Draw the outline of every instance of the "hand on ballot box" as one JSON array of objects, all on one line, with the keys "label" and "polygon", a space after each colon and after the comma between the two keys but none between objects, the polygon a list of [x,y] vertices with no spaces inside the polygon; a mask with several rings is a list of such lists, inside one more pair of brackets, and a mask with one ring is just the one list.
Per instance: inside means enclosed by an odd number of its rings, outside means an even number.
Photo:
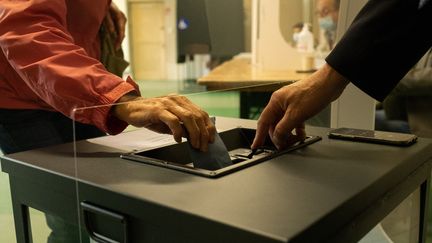
[{"label": "hand on ballot box", "polygon": [[[208,143],[214,143],[216,129],[214,125],[211,121],[207,113],[200,108],[185,97],[180,95],[170,95],[161,97],[149,98],[144,98],[133,94],[129,94],[122,97],[118,102],[119,104],[113,107],[113,115],[131,125],[138,127],[144,127],[159,133],[163,133],[172,134],[175,140],[179,143],[182,141],[182,137],[188,136],[188,139],[193,148],[203,151],[208,151]],[[183,131],[182,125],[186,128],[187,134]]]}]

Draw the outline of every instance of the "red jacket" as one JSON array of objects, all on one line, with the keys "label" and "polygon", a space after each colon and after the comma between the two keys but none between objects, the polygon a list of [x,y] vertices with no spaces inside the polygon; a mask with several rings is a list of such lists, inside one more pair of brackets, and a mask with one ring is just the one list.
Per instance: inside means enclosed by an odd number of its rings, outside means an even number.
[{"label": "red jacket", "polygon": [[[21,0],[17,1],[0,1],[0,63],[0,108],[13,109],[38,109],[58,111],[80,122],[94,125],[106,132],[113,134],[120,132],[128,125],[109,115],[110,106],[105,106],[113,103],[126,93],[137,89],[136,84],[131,80],[125,81],[107,71],[99,61],[100,51],[99,28],[107,12],[110,0]],[[96,106],[105,105],[100,108],[90,109],[74,113],[74,108]]]}]

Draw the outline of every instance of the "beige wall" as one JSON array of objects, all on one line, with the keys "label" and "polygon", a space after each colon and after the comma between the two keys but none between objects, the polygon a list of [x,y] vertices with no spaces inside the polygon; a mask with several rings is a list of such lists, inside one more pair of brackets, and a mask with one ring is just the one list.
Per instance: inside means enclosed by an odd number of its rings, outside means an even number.
[{"label": "beige wall", "polygon": [[243,0],[244,16],[244,22],[245,48],[245,52],[251,52],[251,41],[252,15],[252,0]]}]

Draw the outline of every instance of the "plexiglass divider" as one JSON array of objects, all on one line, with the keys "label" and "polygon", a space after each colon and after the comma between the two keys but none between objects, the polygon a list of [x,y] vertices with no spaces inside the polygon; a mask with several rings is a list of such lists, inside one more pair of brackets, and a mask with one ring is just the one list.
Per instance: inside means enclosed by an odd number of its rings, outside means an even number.
[{"label": "plexiglass divider", "polygon": [[[252,155],[250,147],[255,135],[256,123],[260,110],[266,105],[272,91],[284,85],[285,83],[275,82],[262,85],[246,86],[229,89],[188,94],[170,94],[166,96],[148,97],[124,103],[112,104],[104,106],[84,107],[76,108],[73,115],[74,121],[74,154],[76,189],[76,208],[81,242],[88,242],[90,238],[99,242],[142,242],[151,238],[155,242],[169,238],[163,231],[157,230],[171,224],[166,218],[157,216],[152,206],[141,210],[136,201],[143,201],[151,205],[157,205],[171,208],[174,203],[185,199],[185,194],[172,195],[172,190],[180,190],[186,192],[190,190],[199,190],[200,181],[218,178],[242,170],[280,154],[270,142]],[[130,115],[132,125],[127,125],[114,117],[107,123],[111,129],[120,133],[113,135],[101,132],[96,128],[81,123],[85,117],[96,117],[107,111],[120,115],[127,109],[136,111]],[[205,139],[198,136],[192,137],[196,131],[206,130],[211,124],[190,121],[190,107],[204,111],[211,117],[215,117],[215,126],[219,136],[213,139],[205,150],[202,145]],[[214,153],[224,154],[230,161],[229,166],[210,169],[198,167],[195,160],[215,159]],[[144,232],[139,232],[137,218],[150,220],[155,225],[143,227]],[[180,136],[178,136],[178,128],[169,122],[180,118]],[[293,149],[315,142],[319,139],[311,137],[305,144],[298,144]],[[255,92],[269,93],[261,101]],[[222,146],[217,148],[210,147],[220,138]],[[191,213],[196,206],[181,208]],[[170,134],[170,129],[177,132],[176,139]],[[248,99],[254,103],[244,108]],[[246,111],[254,115],[249,117],[245,116]],[[165,108],[171,105],[178,107]]]}]

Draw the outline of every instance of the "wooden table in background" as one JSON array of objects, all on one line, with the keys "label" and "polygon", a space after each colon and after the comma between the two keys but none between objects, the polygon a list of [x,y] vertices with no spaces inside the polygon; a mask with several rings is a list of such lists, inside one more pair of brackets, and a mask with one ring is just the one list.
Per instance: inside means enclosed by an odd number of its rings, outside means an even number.
[{"label": "wooden table in background", "polygon": [[[235,90],[240,92],[240,118],[249,118],[250,107],[260,105],[265,105],[272,92],[286,85],[306,77],[311,73],[299,73],[295,70],[273,71],[262,71],[255,68],[251,63],[251,59],[246,57],[238,57],[225,62],[211,71],[210,73],[198,79],[197,83],[201,85],[205,85],[209,91],[220,90]],[[250,98],[252,94],[253,99]]]},{"label": "wooden table in background", "polygon": [[[197,80],[198,84],[207,86],[208,90],[231,89],[249,86],[255,86],[259,85],[264,86],[277,84],[282,85],[291,83],[306,77],[311,73],[298,73],[294,70],[274,71],[264,71],[258,70],[252,66],[250,58],[241,57],[232,59],[223,63],[219,66],[212,70],[209,74],[202,77]],[[267,88],[263,87],[263,89],[268,90]]]}]

